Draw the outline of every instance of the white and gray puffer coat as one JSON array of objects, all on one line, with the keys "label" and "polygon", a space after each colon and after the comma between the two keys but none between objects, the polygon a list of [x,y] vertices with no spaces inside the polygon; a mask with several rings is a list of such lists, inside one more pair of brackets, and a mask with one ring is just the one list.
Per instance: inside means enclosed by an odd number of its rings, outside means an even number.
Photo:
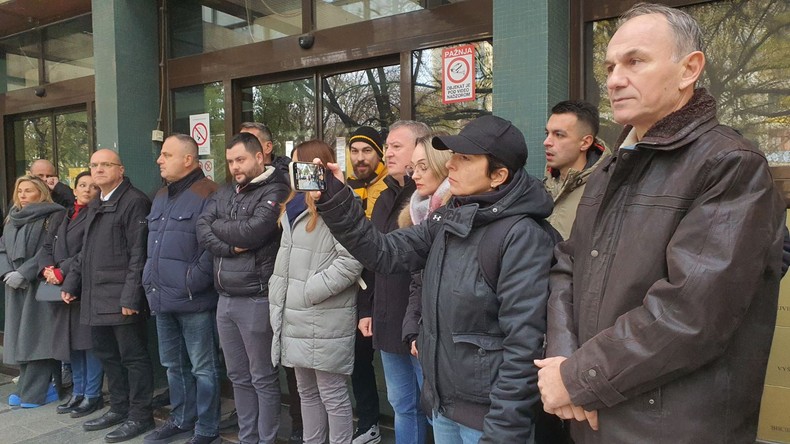
[{"label": "white and gray puffer coat", "polygon": [[314,369],[327,372],[350,375],[353,369],[355,333],[357,322],[356,310],[357,282],[364,268],[332,235],[320,216],[314,230],[308,233],[306,229],[310,216],[309,211],[304,211],[297,217],[293,225],[289,222],[287,213],[283,213],[281,220],[283,231],[280,247],[276,257],[274,272],[269,282],[270,319],[274,333],[271,352],[273,365]]}]

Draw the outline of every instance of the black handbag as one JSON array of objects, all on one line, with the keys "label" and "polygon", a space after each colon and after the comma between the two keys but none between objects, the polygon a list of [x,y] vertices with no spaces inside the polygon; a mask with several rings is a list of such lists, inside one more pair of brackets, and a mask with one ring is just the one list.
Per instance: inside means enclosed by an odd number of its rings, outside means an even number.
[{"label": "black handbag", "polygon": [[52,285],[45,282],[40,282],[36,291],[35,299],[40,302],[63,302],[61,295],[61,285]]}]

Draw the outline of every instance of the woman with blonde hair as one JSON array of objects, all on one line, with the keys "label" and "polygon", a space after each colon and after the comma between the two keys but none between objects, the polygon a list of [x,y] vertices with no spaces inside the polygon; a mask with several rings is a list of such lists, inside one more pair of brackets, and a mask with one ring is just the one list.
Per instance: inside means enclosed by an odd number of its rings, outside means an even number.
[{"label": "woman with blonde hair", "polygon": [[[448,177],[449,171],[446,164],[452,155],[447,151],[436,150],[431,144],[431,137],[418,138],[412,158],[412,170],[411,177],[416,185],[416,189],[409,202],[399,215],[399,227],[402,228],[419,224],[428,218],[431,213],[447,203],[451,197],[450,188]],[[419,332],[419,322],[421,315],[422,271],[412,274],[409,300],[402,326],[402,340],[411,347],[411,354],[417,358],[416,342]]]},{"label": "woman with blonde hair", "polygon": [[[347,444],[352,441],[353,431],[352,409],[347,380],[353,369],[356,322],[356,298],[362,267],[332,235],[317,212],[313,199],[304,193],[296,193],[285,203],[280,221],[283,229],[282,239],[275,263],[274,272],[269,282],[270,319],[274,333],[272,345],[272,363],[294,368],[300,397],[303,421],[303,439],[306,444],[324,444],[328,433],[330,444]],[[330,145],[318,140],[311,140],[297,145],[292,154],[293,161],[311,161],[317,157],[326,163],[335,161]]]},{"label": "woman with blonde hair", "polygon": [[3,348],[3,363],[18,365],[20,370],[17,393],[11,394],[8,399],[8,405],[32,408],[58,400],[58,389],[50,383],[60,366],[60,361],[69,361],[69,346],[62,333],[68,326],[66,317],[58,315],[63,312],[56,304],[36,301],[35,296],[39,283],[38,278],[42,271],[38,264],[39,257],[42,253],[42,246],[52,231],[56,230],[65,212],[65,208],[53,203],[48,186],[36,176],[25,175],[18,178],[14,186],[13,204],[5,221],[2,239],[0,239],[0,274],[5,284],[5,318]]}]

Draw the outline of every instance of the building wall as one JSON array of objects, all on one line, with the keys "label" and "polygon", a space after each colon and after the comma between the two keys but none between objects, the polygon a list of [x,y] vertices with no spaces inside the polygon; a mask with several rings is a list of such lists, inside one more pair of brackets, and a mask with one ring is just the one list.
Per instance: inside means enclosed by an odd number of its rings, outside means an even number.
[{"label": "building wall", "polygon": [[568,72],[569,58],[568,42],[569,29],[568,2],[563,0],[528,1],[518,0],[498,0],[494,2],[493,17],[494,53],[494,114],[509,119],[524,132],[529,151],[527,171],[542,178],[545,167],[544,149],[542,145],[548,111],[554,103],[568,98]]}]

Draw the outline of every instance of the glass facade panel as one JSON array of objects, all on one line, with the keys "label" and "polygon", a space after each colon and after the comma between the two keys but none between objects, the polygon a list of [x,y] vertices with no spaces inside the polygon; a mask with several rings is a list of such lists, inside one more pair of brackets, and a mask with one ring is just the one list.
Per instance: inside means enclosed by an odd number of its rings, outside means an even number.
[{"label": "glass facade panel", "polygon": [[316,118],[316,107],[315,88],[313,78],[254,86],[242,89],[242,121],[251,121],[263,123],[269,128],[272,133],[274,145],[274,153],[278,156],[290,156],[290,152],[293,146],[303,141],[315,138]]},{"label": "glass facade panel", "polygon": [[[706,44],[706,67],[699,85],[707,88],[718,101],[718,117],[721,123],[732,126],[756,143],[765,152],[771,165],[790,165],[790,51],[790,3],[782,0],[739,0],[712,2],[683,8],[700,22]],[[601,137],[607,144],[614,144],[622,127],[613,121],[605,83],[606,75],[603,63],[608,42],[616,29],[616,19],[593,22],[587,26],[589,46],[586,50],[585,72],[586,100],[599,104],[601,115]]]},{"label": "glass facade panel", "polygon": [[385,128],[400,118],[401,97],[400,84],[400,65],[390,65],[339,74],[322,78],[323,94],[323,140],[334,146],[336,137],[346,137],[359,126],[366,125],[378,129]]},{"label": "glass facade panel", "polygon": [[57,151],[57,164],[60,180],[67,183],[73,189],[75,176],[82,171],[88,170],[88,165],[92,151],[89,134],[91,130],[88,126],[87,111],[82,111],[55,114],[55,120]]},{"label": "glass facade panel", "polygon": [[221,81],[208,84],[182,88],[173,90],[173,120],[172,127],[174,133],[190,134],[190,115],[209,113],[210,142],[211,146],[210,155],[200,156],[201,159],[214,159],[214,180],[218,183],[224,183],[227,177],[225,151],[225,143],[224,122],[225,118],[224,99],[224,89]]},{"label": "glass facade panel", "polygon": [[314,0],[316,13],[316,29],[325,29],[362,21],[370,20],[434,7],[469,0]]},{"label": "glass facade panel", "polygon": [[54,153],[53,118],[49,115],[44,116],[35,116],[16,119],[13,123],[15,155],[16,161],[16,176],[18,177],[25,174],[28,170],[32,161],[39,159],[54,159]]},{"label": "glass facade panel", "polygon": [[469,121],[482,115],[492,114],[493,96],[493,45],[487,41],[473,42],[475,61],[475,99],[470,101],[444,104],[442,98],[442,52],[443,48],[434,48],[412,52],[412,82],[414,86],[414,115],[416,120],[426,123],[435,131],[445,131],[455,135]]},{"label": "glass facade panel", "polygon": [[170,42],[170,56],[174,58],[215,51],[228,48],[302,33],[302,21],[301,0],[273,0],[239,1],[223,0],[215,1],[173,0],[168,3]]},{"label": "glass facade panel", "polygon": [[87,76],[94,75],[93,40],[91,15],[88,15],[63,23],[47,27],[44,33],[44,53],[45,75],[49,83]]},{"label": "glass facade panel", "polygon": [[60,180],[71,187],[73,179],[80,171],[87,170],[90,156],[93,151],[88,124],[87,111],[74,111],[50,112],[45,115],[18,117],[13,120],[13,131],[16,166],[16,175],[19,176],[27,172],[31,163],[38,159],[49,159],[56,166]]},{"label": "glass facade panel", "polygon": [[38,60],[40,55],[39,32],[33,31],[0,40],[0,93],[39,85],[39,67]]}]

